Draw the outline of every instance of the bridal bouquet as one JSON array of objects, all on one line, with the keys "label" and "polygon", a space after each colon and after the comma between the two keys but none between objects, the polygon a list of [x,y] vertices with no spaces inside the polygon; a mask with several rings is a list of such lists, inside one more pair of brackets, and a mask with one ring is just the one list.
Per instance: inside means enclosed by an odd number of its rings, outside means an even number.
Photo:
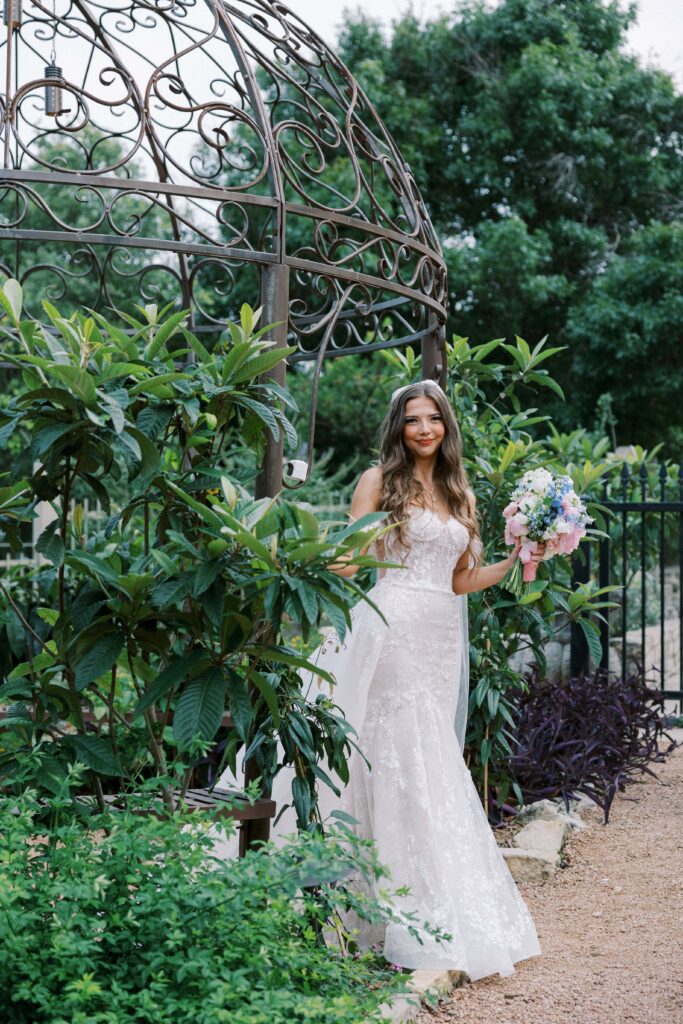
[{"label": "bridal bouquet", "polygon": [[505,578],[504,585],[518,597],[522,592],[522,582],[527,583],[535,580],[537,564],[530,559],[538,549],[540,541],[546,543],[542,559],[547,560],[557,554],[569,554],[577,548],[580,540],[586,533],[586,525],[594,521],[587,513],[585,505],[574,490],[571,478],[567,475],[555,476],[543,467],[525,473],[512,491],[509,503],[502,512],[506,520],[505,543],[512,545],[520,537],[521,547],[519,557]]}]

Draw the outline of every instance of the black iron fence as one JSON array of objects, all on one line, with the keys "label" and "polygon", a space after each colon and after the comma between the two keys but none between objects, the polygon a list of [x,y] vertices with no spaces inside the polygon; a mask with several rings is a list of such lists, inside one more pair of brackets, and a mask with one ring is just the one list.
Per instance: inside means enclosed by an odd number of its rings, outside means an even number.
[{"label": "black iron fence", "polygon": [[[635,670],[642,670],[649,683],[667,699],[678,703],[678,714],[683,712],[683,465],[681,461],[677,474],[663,464],[653,469],[642,465],[635,473],[624,463],[618,478],[604,484],[601,502],[611,514],[606,517],[605,538],[600,540],[596,553],[594,544],[582,545],[583,557],[574,560],[574,582],[581,582],[595,577],[600,586],[620,587],[609,597],[619,606],[606,612],[606,622],[600,623],[602,653],[600,667],[619,673],[624,677]],[[571,673],[576,674],[591,670],[590,655],[584,633],[572,626],[571,653]],[[597,566],[592,565],[591,550],[597,555]]]}]

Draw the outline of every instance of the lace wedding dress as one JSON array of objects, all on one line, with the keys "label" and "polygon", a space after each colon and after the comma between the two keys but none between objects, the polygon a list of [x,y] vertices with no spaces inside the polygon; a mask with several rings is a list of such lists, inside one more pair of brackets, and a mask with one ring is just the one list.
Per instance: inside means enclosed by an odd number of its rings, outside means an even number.
[{"label": "lace wedding dress", "polygon": [[[396,900],[402,910],[414,912],[422,943],[402,924],[390,923],[382,936],[361,930],[361,944],[382,941],[385,959],[408,968],[442,968],[465,971],[472,981],[494,973],[514,974],[513,963],[541,953],[534,924],[494,838],[463,755],[454,726],[458,708],[466,708],[467,692],[459,694],[463,663],[458,620],[463,599],[452,592],[452,571],[469,543],[467,529],[452,516],[446,523],[429,510],[411,509],[407,526],[408,551],[398,545],[392,532],[385,536],[384,559],[404,563],[402,568],[388,569],[368,594],[386,618],[386,624],[364,600],[351,610],[353,627],[342,643],[332,631],[310,659],[337,679],[331,695],[359,734],[358,743],[372,769],[356,754],[352,757],[349,783],[337,805],[358,820],[357,833],[375,841],[379,858],[391,871],[390,887],[408,886],[411,893]],[[276,779],[275,799],[288,802],[288,781],[282,772]],[[450,942],[437,942],[422,926],[422,921],[451,934]],[[334,794],[321,785],[322,813],[333,808]],[[279,822],[280,834],[294,831],[293,816]]]}]

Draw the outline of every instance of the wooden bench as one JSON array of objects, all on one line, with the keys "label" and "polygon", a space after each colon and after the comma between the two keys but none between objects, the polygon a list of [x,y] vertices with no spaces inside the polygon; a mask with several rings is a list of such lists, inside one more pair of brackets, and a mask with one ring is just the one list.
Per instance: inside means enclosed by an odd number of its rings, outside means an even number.
[{"label": "wooden bench", "polygon": [[[217,817],[231,818],[239,823],[239,853],[241,857],[259,837],[252,837],[249,828],[250,823],[258,823],[269,822],[276,814],[276,803],[269,799],[260,799],[251,804],[247,801],[236,800],[232,794],[223,790],[194,789],[188,790],[183,800],[175,802],[177,807],[181,805],[191,812],[215,812]],[[107,804],[115,809],[124,807],[124,798],[122,794],[105,794],[104,799]],[[136,808],[135,813],[163,817],[165,811],[159,806],[147,806],[143,808]]]},{"label": "wooden bench", "polygon": [[[270,822],[276,814],[276,803],[268,798],[261,798],[252,804],[247,801],[236,801],[232,794],[224,790],[203,788],[189,788],[183,802],[189,811],[212,811],[217,808],[217,816],[231,818],[239,823],[239,852],[242,857],[256,842],[265,841],[269,837]],[[124,806],[122,794],[104,794],[104,801],[111,806]],[[82,708],[83,720],[86,725],[97,725],[100,721],[89,708]],[[232,726],[232,717],[226,712],[222,717],[221,728],[228,728]],[[136,809],[136,813],[162,815],[154,807],[147,809]],[[0,720],[8,716],[9,707],[0,707]],[[129,725],[134,719],[130,712],[125,717]]]}]

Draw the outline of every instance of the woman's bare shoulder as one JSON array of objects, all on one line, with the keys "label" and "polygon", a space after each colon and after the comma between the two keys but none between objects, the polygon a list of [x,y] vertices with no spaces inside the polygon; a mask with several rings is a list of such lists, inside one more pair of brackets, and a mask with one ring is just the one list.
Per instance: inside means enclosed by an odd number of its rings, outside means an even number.
[{"label": "woman's bare shoulder", "polygon": [[382,480],[382,470],[380,465],[376,465],[368,468],[362,473],[359,479],[359,483],[363,481],[365,485],[380,487]]},{"label": "woman's bare shoulder", "polygon": [[354,491],[351,510],[354,518],[358,518],[359,514],[364,514],[369,511],[378,511],[382,485],[382,472],[380,466],[371,466],[360,475]]}]

